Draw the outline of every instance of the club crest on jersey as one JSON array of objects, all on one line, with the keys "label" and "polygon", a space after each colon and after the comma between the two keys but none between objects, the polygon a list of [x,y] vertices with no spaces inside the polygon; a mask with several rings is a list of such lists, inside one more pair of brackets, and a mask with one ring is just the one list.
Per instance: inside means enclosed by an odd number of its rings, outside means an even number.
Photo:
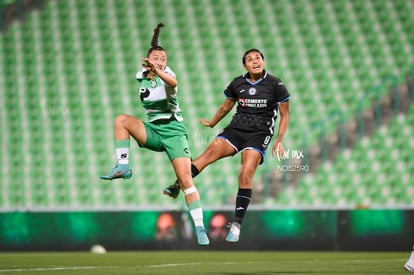
[{"label": "club crest on jersey", "polygon": [[150,84],[152,88],[155,88],[157,86],[157,82],[155,78],[154,77],[151,81],[151,84]]},{"label": "club crest on jersey", "polygon": [[238,101],[240,106],[245,107],[247,106],[246,101],[247,100],[243,98],[239,98]]},{"label": "club crest on jersey", "polygon": [[256,88],[253,87],[249,89],[248,92],[250,95],[255,95],[256,93]]}]

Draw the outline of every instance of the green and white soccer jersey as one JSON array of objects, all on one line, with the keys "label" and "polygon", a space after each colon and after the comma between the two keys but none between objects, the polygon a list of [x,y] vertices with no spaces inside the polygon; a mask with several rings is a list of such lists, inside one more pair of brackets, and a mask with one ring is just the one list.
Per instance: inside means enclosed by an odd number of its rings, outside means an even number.
[{"label": "green and white soccer jersey", "polygon": [[[145,76],[148,72],[145,68],[141,68],[136,74],[136,78],[141,85],[140,90],[140,96],[144,110],[147,116],[149,122],[151,122],[160,119],[168,119],[174,116],[177,121],[183,121],[183,117],[180,109],[177,97],[177,87],[171,87],[167,86],[161,78],[157,76],[153,79],[149,79]],[[174,76],[175,77],[174,72],[168,67],[166,67],[165,72]]]}]

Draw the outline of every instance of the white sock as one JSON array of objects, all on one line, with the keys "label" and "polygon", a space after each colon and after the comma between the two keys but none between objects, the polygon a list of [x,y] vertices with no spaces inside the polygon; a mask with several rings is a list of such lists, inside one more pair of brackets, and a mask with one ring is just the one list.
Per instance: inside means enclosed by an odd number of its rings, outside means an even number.
[{"label": "white sock", "polygon": [[[192,218],[195,226],[203,226],[204,228],[203,217],[203,211],[202,209],[200,200],[196,200],[198,201],[194,201],[188,204],[189,211]],[[190,189],[184,190],[185,193],[188,193],[189,190],[192,194],[192,192],[196,192],[193,190],[196,190],[194,186]]]},{"label": "white sock", "polygon": [[202,208],[195,208],[197,209],[190,210],[190,214],[194,222],[194,225],[197,226],[202,226],[204,227],[203,219],[203,215]]},{"label": "white sock", "polygon": [[116,148],[116,156],[119,164],[129,164],[129,147],[124,147],[120,148]]}]

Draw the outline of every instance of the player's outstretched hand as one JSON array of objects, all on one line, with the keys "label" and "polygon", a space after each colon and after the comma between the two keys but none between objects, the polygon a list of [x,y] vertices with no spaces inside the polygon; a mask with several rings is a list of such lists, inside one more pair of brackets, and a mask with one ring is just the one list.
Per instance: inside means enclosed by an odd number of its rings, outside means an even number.
[{"label": "player's outstretched hand", "polygon": [[282,143],[278,141],[276,141],[272,149],[272,156],[274,157],[276,156],[280,161],[283,158],[284,154],[284,147]]},{"label": "player's outstretched hand", "polygon": [[201,124],[207,127],[212,127],[210,121],[204,120],[206,119],[201,118],[199,121]]},{"label": "player's outstretched hand", "polygon": [[142,59],[144,63],[141,65],[145,68],[150,71],[155,71],[155,67],[154,64],[151,63],[149,59],[150,58],[144,58]]}]

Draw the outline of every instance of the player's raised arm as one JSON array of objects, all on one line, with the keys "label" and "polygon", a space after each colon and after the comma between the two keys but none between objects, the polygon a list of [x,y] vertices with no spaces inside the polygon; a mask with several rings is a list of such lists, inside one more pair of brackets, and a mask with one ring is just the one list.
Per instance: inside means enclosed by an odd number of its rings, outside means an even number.
[{"label": "player's raised arm", "polygon": [[284,151],[284,146],[283,148],[282,140],[286,132],[288,126],[290,114],[289,107],[289,101],[285,101],[285,102],[279,104],[280,121],[279,123],[278,132],[274,145],[272,149],[272,156],[275,156],[275,153],[279,155],[283,155]]},{"label": "player's raised arm", "polygon": [[157,55],[153,55],[155,56],[151,59],[147,57],[143,59],[144,63],[141,65],[144,67],[149,71],[155,76],[159,76],[166,84],[168,86],[173,88],[177,86],[178,85],[177,80],[175,76],[165,72],[162,66],[163,62],[167,62],[162,59],[166,59],[166,55],[162,56]]}]

